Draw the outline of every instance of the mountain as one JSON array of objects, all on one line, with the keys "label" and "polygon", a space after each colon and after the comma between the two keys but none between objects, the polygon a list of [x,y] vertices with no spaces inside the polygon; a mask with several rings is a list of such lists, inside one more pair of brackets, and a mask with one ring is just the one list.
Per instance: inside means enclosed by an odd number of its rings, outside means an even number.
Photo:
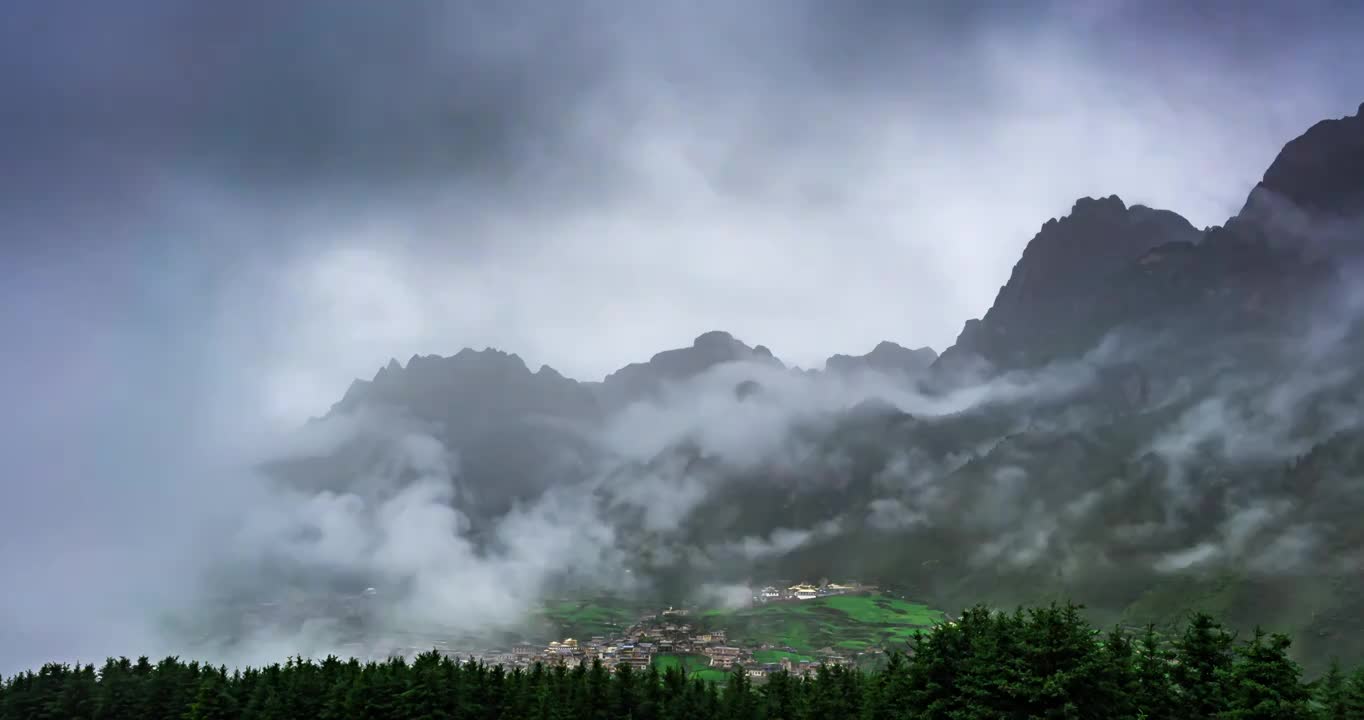
[{"label": "mountain", "polygon": [[601,412],[596,399],[589,390],[545,365],[533,374],[519,356],[492,349],[477,351],[466,349],[449,357],[413,355],[405,367],[393,359],[369,381],[356,380],[330,412],[338,415],[366,407],[384,406],[401,408],[425,419],[444,423],[454,437],[462,438],[482,427],[529,415],[568,418],[593,417]]},{"label": "mountain", "polygon": [[857,372],[874,371],[890,374],[917,375],[929,369],[939,356],[932,348],[922,347],[912,350],[889,341],[883,341],[874,347],[869,353],[859,356],[836,354],[828,358],[825,365],[825,372],[844,374],[852,374]]},{"label": "mountain", "polygon": [[667,350],[657,353],[647,362],[630,364],[607,376],[600,385],[599,394],[607,407],[619,408],[648,397],[656,396],[666,385],[688,380],[718,365],[727,363],[750,362],[776,367],[785,367],[767,348],[761,345],[750,347],[724,331],[710,331],[696,337],[690,347]]},{"label": "mountain", "polygon": [[1201,241],[1201,234],[1186,220],[1175,213],[1136,205],[1128,208],[1116,195],[1100,199],[1080,198],[1066,217],[1048,221],[1029,243],[984,318],[967,322],[955,345],[944,353],[944,363],[960,362],[960,356],[978,356],[998,366],[1033,366],[1059,353],[1075,350],[1093,342],[1095,333],[1112,326],[1115,306],[1123,301],[1111,293],[1115,280],[1128,272],[1155,247],[1189,248]]},{"label": "mountain", "polygon": [[1246,200],[1244,209],[1236,216],[1251,221],[1266,222],[1277,207],[1291,206],[1306,217],[1357,217],[1364,206],[1364,179],[1359,172],[1364,163],[1364,103],[1355,114],[1335,120],[1322,120],[1284,147]]},{"label": "mountain", "polygon": [[614,372],[599,383],[575,381],[495,349],[390,363],[370,381],[357,381],[321,424],[370,415],[366,429],[331,452],[272,465],[283,482],[311,488],[367,488],[358,478],[388,473],[381,499],[412,479],[392,472],[391,427],[417,428],[460,457],[452,501],[467,518],[477,556],[491,562],[533,535],[560,529],[580,551],[542,573],[621,587],[624,581],[605,569],[623,567],[634,584],[675,598],[704,585],[760,578],[856,577],[892,585],[948,608],[985,600],[1004,605],[1065,596],[1084,602],[1105,621],[1169,623],[1196,605],[1245,625],[1266,624],[1293,633],[1306,657],[1364,658],[1364,538],[1356,518],[1364,516],[1364,331],[1350,297],[1364,209],[1364,114],[1320,123],[1286,145],[1236,216],[1200,231],[1177,214],[1108,197],[1079,199],[1065,217],[1046,221],[1032,238],[989,309],[940,355],[884,341],[864,356],[833,355],[820,373],[789,369],[768,350],[716,330]]}]

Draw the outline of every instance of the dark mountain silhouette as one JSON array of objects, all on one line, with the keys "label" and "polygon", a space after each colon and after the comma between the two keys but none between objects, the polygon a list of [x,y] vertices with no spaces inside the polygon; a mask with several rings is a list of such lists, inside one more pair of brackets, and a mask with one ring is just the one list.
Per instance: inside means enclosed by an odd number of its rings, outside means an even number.
[{"label": "dark mountain silhouette", "polygon": [[1322,216],[1356,216],[1364,204],[1364,177],[1359,173],[1364,164],[1364,103],[1355,115],[1321,121],[1286,145],[1266,171],[1263,178],[1252,191],[1244,208],[1237,216],[1250,220],[1269,221],[1263,214],[1274,206],[1260,204],[1269,196],[1278,196],[1304,214]]},{"label": "dark mountain silhouette", "polygon": [[1048,221],[1026,247],[1010,277],[983,318],[967,322],[955,345],[944,353],[943,363],[960,362],[962,356],[976,355],[998,366],[1031,366],[1092,340],[1092,328],[1099,331],[1112,322],[1114,304],[1124,301],[1113,293],[1114,279],[1126,273],[1152,249],[1161,246],[1190,247],[1200,242],[1200,232],[1176,213],[1135,205],[1129,208],[1116,195],[1101,199],[1083,198],[1077,201],[1068,216]]},{"label": "dark mountain silhouette", "polygon": [[724,331],[710,331],[696,337],[690,347],[661,351],[646,362],[630,364],[607,376],[600,385],[599,394],[606,406],[617,408],[657,394],[667,384],[688,380],[720,364],[738,362],[753,362],[782,368],[781,364],[765,346],[750,347]]},{"label": "dark mountain silhouette", "polygon": [[869,370],[892,374],[917,375],[927,370],[937,360],[938,355],[932,348],[924,347],[912,350],[889,341],[883,341],[865,355],[853,356],[838,354],[832,356],[826,361],[825,368],[826,372],[846,374]]}]

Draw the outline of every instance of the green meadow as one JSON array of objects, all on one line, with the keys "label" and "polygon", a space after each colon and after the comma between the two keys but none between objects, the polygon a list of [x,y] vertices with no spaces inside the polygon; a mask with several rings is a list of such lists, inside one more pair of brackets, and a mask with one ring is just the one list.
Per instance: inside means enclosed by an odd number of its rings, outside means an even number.
[{"label": "green meadow", "polygon": [[709,659],[703,655],[693,654],[661,654],[654,657],[653,664],[661,672],[673,667],[679,668],[690,675],[708,669],[709,665]]},{"label": "green meadow", "polygon": [[549,639],[573,638],[586,639],[595,635],[608,636],[614,635],[634,623],[647,608],[615,598],[598,598],[589,600],[565,600],[551,603],[540,612],[541,619],[549,626]]},{"label": "green meadow", "polygon": [[917,631],[941,620],[944,614],[927,606],[881,594],[834,596],[810,600],[777,602],[738,610],[714,610],[703,613],[700,618],[707,628],[725,630],[731,643],[745,646],[772,645],[776,650],[762,652],[754,657],[766,662],[778,662],[784,655],[795,659],[808,658],[826,648],[849,654],[871,649],[903,649]]}]

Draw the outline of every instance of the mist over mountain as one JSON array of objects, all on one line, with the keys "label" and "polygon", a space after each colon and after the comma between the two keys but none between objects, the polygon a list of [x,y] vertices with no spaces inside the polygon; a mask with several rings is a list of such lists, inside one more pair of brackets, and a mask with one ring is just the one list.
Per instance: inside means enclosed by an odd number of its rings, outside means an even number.
[{"label": "mist over mountain", "polygon": [[1294,633],[1303,657],[1364,658],[1364,425],[1364,344],[1356,256],[1364,237],[1364,118],[1362,114],[1321,123],[1287,145],[1235,217],[1201,232],[1178,214],[1109,197],[1079,199],[1067,216],[1043,222],[989,309],[941,353],[883,341],[864,355],[834,354],[820,370],[789,367],[773,351],[717,329],[594,381],[575,380],[495,348],[391,361],[370,380],[356,380],[326,416],[312,421],[264,466],[276,485],[276,501],[233,540],[236,561],[216,570],[216,586],[241,598],[327,587],[378,587],[388,600],[374,624],[392,629],[423,622],[515,629],[536,601],[556,592],[615,591],[682,601],[724,584],[780,578],[852,577],[892,585],[946,607],[987,599],[1003,605],[1072,596],[1107,621],[1170,623],[1192,606],[1214,609],[1243,625],[1270,624]]}]

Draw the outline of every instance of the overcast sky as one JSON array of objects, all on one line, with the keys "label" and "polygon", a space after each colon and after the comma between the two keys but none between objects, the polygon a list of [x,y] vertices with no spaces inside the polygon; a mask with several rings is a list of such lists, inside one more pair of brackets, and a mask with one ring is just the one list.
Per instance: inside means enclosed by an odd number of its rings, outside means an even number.
[{"label": "overcast sky", "polygon": [[169,538],[176,512],[136,529],[118,523],[120,508],[198,498],[184,472],[253,431],[289,425],[326,410],[354,376],[369,376],[389,358],[495,345],[586,380],[718,328],[807,367],[834,353],[864,353],[882,339],[943,350],[969,318],[983,315],[1031,235],[1083,195],[1109,195],[1176,211],[1203,227],[1232,215],[1282,145],[1317,120],[1351,114],[1364,98],[1363,12],[1356,3],[1153,2],[997,3],[782,0],[671,2],[421,2],[125,0],[117,3],[7,2],[0,25],[0,388],[8,411],[0,421],[0,571],[29,590],[0,601],[0,646],[26,616],[27,637],[60,638],[61,620],[40,613],[58,595],[90,592],[73,568],[117,563]]}]

